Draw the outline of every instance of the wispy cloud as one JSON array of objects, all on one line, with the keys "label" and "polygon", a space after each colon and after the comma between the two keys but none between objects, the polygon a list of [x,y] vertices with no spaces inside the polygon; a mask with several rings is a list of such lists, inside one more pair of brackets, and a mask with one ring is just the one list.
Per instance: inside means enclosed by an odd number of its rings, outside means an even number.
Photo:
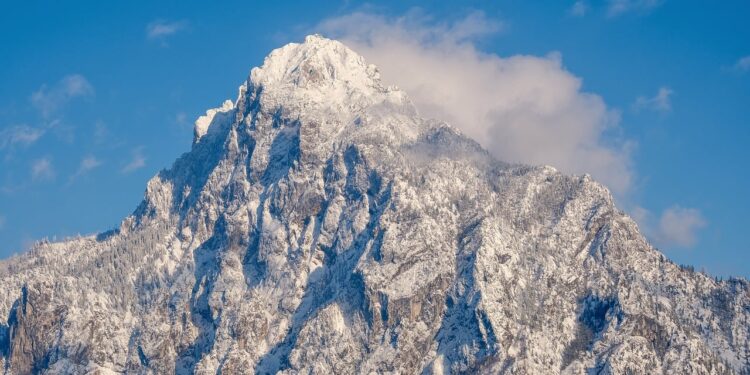
[{"label": "wispy cloud", "polygon": [[422,115],[446,121],[480,143],[499,159],[511,162],[552,165],[568,173],[589,173],[620,194],[629,189],[633,175],[629,153],[631,142],[617,139],[619,118],[617,111],[608,108],[600,96],[581,91],[581,79],[564,69],[560,53],[552,53],[546,56],[517,55],[504,57],[480,51],[476,45],[477,40],[503,30],[503,22],[488,19],[481,13],[474,13],[453,23],[438,23],[423,15],[413,12],[402,17],[390,18],[377,14],[359,12],[325,20],[315,30],[339,39],[379,67],[384,81],[401,87],[410,97]]},{"label": "wispy cloud", "polygon": [[671,96],[673,95],[674,91],[668,87],[660,87],[656,95],[652,97],[639,96],[633,105],[633,108],[636,112],[644,110],[650,110],[663,113],[671,111],[672,107],[671,102]]},{"label": "wispy cloud", "polygon": [[27,146],[34,143],[45,134],[45,130],[43,129],[37,128],[26,125],[16,125],[0,130],[0,150],[12,149],[16,146]]},{"label": "wispy cloud", "polygon": [[86,174],[92,170],[102,165],[103,163],[101,160],[92,155],[88,155],[82,159],[77,170],[69,179],[69,183],[71,183],[76,179]]},{"label": "wispy cloud", "polygon": [[99,120],[100,121],[96,121],[93,136],[94,134],[94,142],[98,144],[104,143],[107,139],[109,135],[109,130],[107,126],[103,121]]},{"label": "wispy cloud", "polygon": [[31,166],[31,172],[30,170],[32,180],[36,182],[43,181],[52,180],[55,176],[55,172],[51,160],[48,158],[42,158],[34,161]]},{"label": "wispy cloud", "polygon": [[659,235],[657,239],[660,243],[682,247],[691,247],[695,245],[697,236],[697,231],[703,228],[707,225],[706,221],[699,210],[691,208],[685,208],[678,206],[673,206],[664,211],[659,221]]},{"label": "wispy cloud", "polygon": [[736,72],[744,73],[750,71],[750,55],[741,58],[737,60],[735,64],[733,66],[733,70],[738,71]]},{"label": "wispy cloud", "polygon": [[129,173],[139,169],[145,166],[146,160],[145,156],[143,154],[143,147],[139,147],[132,150],[132,156],[130,161],[122,168],[121,173]]},{"label": "wispy cloud", "polygon": [[587,3],[586,2],[582,0],[577,0],[571,7],[568,11],[569,14],[573,16],[580,17],[581,17],[585,16],[588,11],[589,7]]},{"label": "wispy cloud", "polygon": [[170,21],[159,19],[160,20],[155,20],[148,24],[146,28],[146,37],[150,40],[160,41],[162,45],[166,45],[166,39],[187,28],[188,24],[187,20]]},{"label": "wispy cloud", "polygon": [[175,123],[180,126],[185,126],[189,125],[187,118],[187,116],[185,112],[178,112],[175,116]]},{"label": "wispy cloud", "polygon": [[85,97],[94,95],[95,92],[93,87],[85,77],[79,74],[74,74],[63,77],[58,83],[51,86],[44,85],[38,90],[31,95],[31,102],[41,113],[43,117],[47,118],[72,99],[78,97]]},{"label": "wispy cloud", "polygon": [[607,10],[607,14],[610,18],[631,12],[647,13],[660,6],[666,1],[664,0],[608,0]]},{"label": "wispy cloud", "polygon": [[700,210],[693,208],[687,208],[677,205],[673,205],[662,212],[657,222],[654,222],[654,218],[650,211],[641,207],[637,207],[631,211],[631,216],[638,222],[646,236],[660,246],[668,248],[689,248],[694,247],[697,242],[699,231],[708,225]]}]

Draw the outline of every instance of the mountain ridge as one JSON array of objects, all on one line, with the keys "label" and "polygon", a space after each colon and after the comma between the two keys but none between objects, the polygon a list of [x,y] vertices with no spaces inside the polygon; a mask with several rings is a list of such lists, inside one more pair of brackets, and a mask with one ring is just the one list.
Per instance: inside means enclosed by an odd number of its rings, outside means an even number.
[{"label": "mountain ridge", "polygon": [[254,68],[233,102],[229,101],[196,120],[192,149],[149,181],[143,202],[113,233],[57,243],[42,243],[29,253],[2,263],[0,314],[7,318],[0,337],[5,372],[176,373],[301,373],[614,373],[750,373],[750,284],[741,278],[718,282],[705,275],[681,269],[649,245],[632,220],[616,208],[608,190],[587,176],[565,176],[551,168],[504,164],[444,122],[423,119],[403,91],[381,83],[377,69],[341,43],[312,35],[301,44],[294,43],[273,51],[260,68]]}]

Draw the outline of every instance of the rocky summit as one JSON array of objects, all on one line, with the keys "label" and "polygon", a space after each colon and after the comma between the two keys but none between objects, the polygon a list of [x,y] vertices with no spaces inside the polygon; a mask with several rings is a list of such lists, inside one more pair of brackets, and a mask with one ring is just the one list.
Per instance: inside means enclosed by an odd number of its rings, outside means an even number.
[{"label": "rocky summit", "polygon": [[149,181],[142,204],[113,231],[56,242],[39,241],[29,252],[0,263],[0,355],[5,373],[283,374],[750,374],[750,284],[744,279],[719,280],[671,262],[648,243],[633,220],[616,208],[608,190],[588,176],[567,176],[547,166],[523,166],[497,161],[473,141],[443,122],[422,118],[405,93],[380,81],[379,70],[340,42],[310,35],[301,44],[290,44],[272,52],[239,88],[238,96],[196,120],[192,149]]}]

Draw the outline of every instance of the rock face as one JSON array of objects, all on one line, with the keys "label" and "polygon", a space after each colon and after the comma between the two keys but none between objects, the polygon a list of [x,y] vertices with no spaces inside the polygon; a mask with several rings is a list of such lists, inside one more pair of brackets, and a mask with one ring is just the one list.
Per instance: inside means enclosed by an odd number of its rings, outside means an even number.
[{"label": "rock face", "polygon": [[420,118],[403,91],[382,85],[376,68],[341,43],[312,35],[301,44],[290,44],[271,53],[240,88],[237,100],[210,111],[196,122],[193,149],[149,181],[143,202],[115,231],[56,243],[40,243],[28,253],[1,263],[0,270],[0,341],[3,369],[8,373],[286,373],[348,374],[352,373],[675,374],[750,374],[750,284],[741,278],[722,281],[676,266],[648,244],[630,218],[616,209],[608,190],[587,176],[565,176],[552,168],[511,165],[499,162],[447,124]]}]

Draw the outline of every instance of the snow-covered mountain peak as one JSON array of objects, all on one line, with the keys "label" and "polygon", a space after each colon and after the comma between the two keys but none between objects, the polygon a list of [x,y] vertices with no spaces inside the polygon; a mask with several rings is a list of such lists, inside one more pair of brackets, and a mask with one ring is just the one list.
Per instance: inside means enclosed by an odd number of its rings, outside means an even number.
[{"label": "snow-covered mountain peak", "polygon": [[379,74],[375,66],[367,64],[362,56],[353,51],[340,42],[325,38],[319,35],[311,35],[306,37],[303,43],[290,43],[271,52],[265,60],[261,67],[253,68],[251,72],[251,79],[254,84],[263,86],[282,85],[291,85],[297,88],[302,87],[324,89],[337,81],[346,83],[363,91],[382,90]]},{"label": "snow-covered mountain peak", "polygon": [[378,69],[373,65],[367,63],[364,58],[340,42],[317,35],[310,35],[301,43],[292,43],[271,52],[261,67],[253,68],[249,78],[240,89],[240,97],[247,96],[247,103],[258,103],[268,108],[275,108],[284,112],[289,117],[299,116],[300,120],[309,119],[329,119],[333,122],[345,123],[351,121],[369,107],[382,104],[393,108],[397,112],[406,112],[413,115],[416,111],[404,93],[394,87],[385,86],[381,81]]},{"label": "snow-covered mountain peak", "polygon": [[[404,120],[394,117],[405,116],[411,118],[417,116],[417,111],[405,93],[394,86],[384,85],[376,66],[367,63],[364,58],[340,42],[317,35],[307,36],[303,43],[291,43],[274,50],[266,57],[262,66],[253,68],[247,80],[240,86],[238,99],[233,103],[226,101],[223,106],[209,110],[206,115],[199,118],[195,126],[195,144],[207,133],[212,123],[239,122],[244,121],[256,131],[263,132],[276,131],[257,126],[262,120],[264,113],[277,119],[294,119],[295,123],[304,127],[320,127],[314,131],[303,132],[315,138],[309,141],[326,144],[335,142],[337,136],[345,136],[351,133],[344,131],[347,127],[369,125],[371,133],[381,132],[394,140],[410,140],[424,130],[418,123],[402,128],[396,125]],[[381,123],[380,129],[372,123]],[[240,113],[232,112],[238,108]],[[393,118],[386,121],[383,117]]]}]

